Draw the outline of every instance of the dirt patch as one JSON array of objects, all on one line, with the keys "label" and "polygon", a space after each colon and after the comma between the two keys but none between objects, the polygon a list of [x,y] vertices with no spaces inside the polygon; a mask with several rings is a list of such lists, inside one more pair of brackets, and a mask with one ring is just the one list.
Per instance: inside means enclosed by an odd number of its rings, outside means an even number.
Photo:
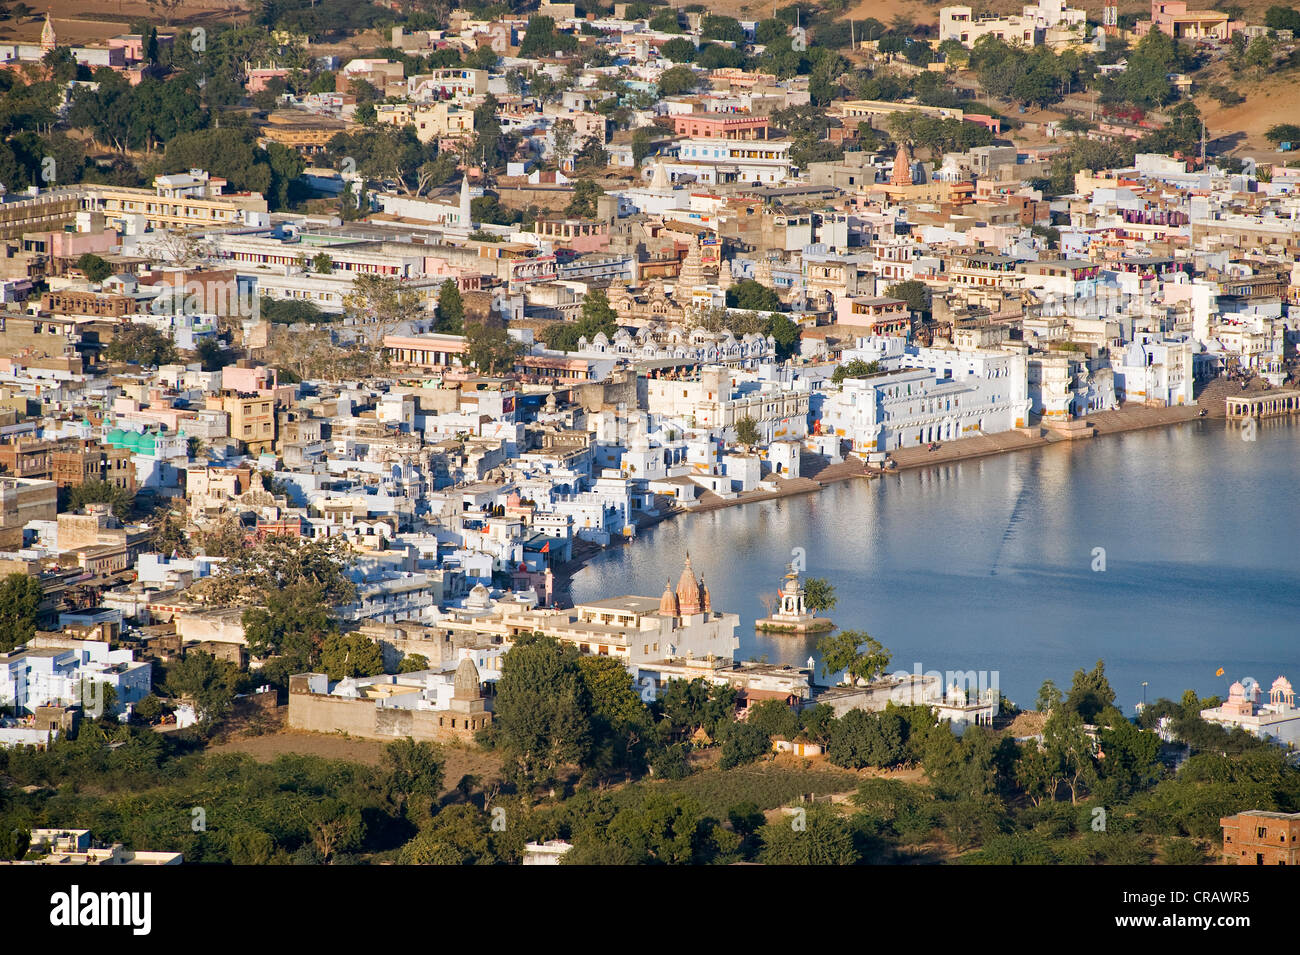
[{"label": "dirt patch", "polygon": [[142,0],[101,0],[97,3],[86,0],[49,0],[42,7],[38,16],[0,22],[0,39],[9,42],[34,43],[39,41],[47,9],[60,45],[97,45],[110,38],[127,32],[132,22],[145,21],[156,24],[161,33],[177,29],[186,30],[195,26],[240,21],[247,19],[247,10],[242,4],[228,0],[188,0],[171,18],[171,27],[164,26],[163,19]]},{"label": "dirt patch", "polygon": [[[283,754],[307,755],[378,766],[387,742],[336,735],[289,730],[252,736],[237,736],[208,747],[209,753],[246,753],[260,763],[268,763]],[[498,777],[501,771],[501,759],[493,753],[463,746],[445,745],[442,750],[446,761],[444,769],[444,792],[453,791],[464,775],[473,775],[482,783]]]},{"label": "dirt patch", "polygon": [[1294,154],[1276,152],[1274,145],[1263,135],[1273,125],[1295,122],[1296,110],[1294,97],[1297,74],[1290,71],[1266,77],[1260,81],[1232,83],[1233,88],[1247,100],[1236,106],[1225,107],[1207,96],[1197,96],[1195,101],[1203,116],[1210,136],[1215,137],[1217,146],[1232,146],[1227,152],[1236,156],[1250,155],[1258,159],[1290,159]]}]

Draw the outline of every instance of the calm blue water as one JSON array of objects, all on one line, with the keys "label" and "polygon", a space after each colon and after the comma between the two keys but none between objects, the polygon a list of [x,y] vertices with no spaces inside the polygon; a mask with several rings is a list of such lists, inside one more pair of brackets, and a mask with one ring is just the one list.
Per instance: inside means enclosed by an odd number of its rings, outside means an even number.
[{"label": "calm blue water", "polygon": [[[1256,442],[1244,442],[1236,425],[1200,421],[907,472],[880,480],[834,485],[817,494],[678,517],[645,532],[630,545],[603,553],[573,579],[574,601],[629,593],[659,595],[667,578],[676,583],[686,551],[710,588],[714,607],[740,614],[740,657],[801,664],[815,653],[816,638],[756,634],[752,622],[766,615],[759,594],[775,590],[795,547],[805,548],[808,574],[829,578],[840,601],[829,615],[840,627],[865,630],[894,652],[890,669],[998,671],[1001,690],[1017,704],[1032,706],[1040,683],[1049,677],[1065,688],[1077,667],[1090,668],[1099,657],[1126,713],[1142,698],[1142,681],[1148,681],[1147,698],[1178,697],[1186,688],[1224,696],[1231,680],[1253,675],[1265,688],[1279,673],[1300,680],[1300,424],[1281,420],[1261,424]],[[1092,570],[1097,547],[1105,549],[1105,572]]]}]

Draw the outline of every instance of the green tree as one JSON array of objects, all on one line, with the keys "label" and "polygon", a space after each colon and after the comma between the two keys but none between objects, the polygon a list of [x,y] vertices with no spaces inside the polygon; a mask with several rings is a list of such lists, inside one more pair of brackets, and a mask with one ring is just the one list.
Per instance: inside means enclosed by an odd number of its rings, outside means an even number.
[{"label": "green tree", "polygon": [[931,308],[930,301],[930,289],[925,283],[914,280],[909,280],[903,282],[890,285],[885,290],[887,296],[903,300],[911,311],[918,314],[929,314]]},{"label": "green tree", "polygon": [[288,668],[295,673],[317,667],[325,641],[334,631],[334,625],[319,586],[301,583],[267,593],[264,607],[251,607],[243,611],[241,620],[249,650],[262,658],[283,657],[280,669]]},{"label": "green tree", "polygon": [[691,93],[696,89],[698,82],[696,74],[688,65],[678,65],[662,72],[658,80],[658,89],[661,96],[675,96]]},{"label": "green tree", "polygon": [[244,681],[237,666],[227,661],[216,659],[213,655],[197,651],[188,651],[183,658],[168,665],[165,681],[166,690],[173,696],[190,700],[195,705],[202,729],[209,730],[229,712],[236,694],[241,688]]},{"label": "green tree", "polygon": [[113,514],[121,523],[129,520],[134,504],[134,495],[126,488],[101,480],[93,480],[68,488],[66,493],[67,511],[81,511],[86,505],[94,503],[105,503],[110,505]]},{"label": "green tree", "polygon": [[27,853],[31,839],[30,830],[9,825],[9,820],[0,817],[0,860],[15,861],[23,859]]},{"label": "green tree", "polygon": [[763,847],[759,857],[761,862],[771,865],[852,865],[860,861],[849,824],[835,808],[822,806],[812,806],[805,810],[800,807],[801,816],[797,814],[763,826],[759,833]]},{"label": "green tree", "polygon": [[608,152],[604,147],[604,137],[598,133],[593,133],[585,138],[574,159],[575,171],[603,173],[609,162]]},{"label": "green tree", "polygon": [[37,627],[40,605],[43,599],[44,589],[36,578],[23,573],[14,573],[6,576],[0,583],[0,653],[8,653],[16,646],[24,644],[32,638]]},{"label": "green tree", "polygon": [[878,373],[880,369],[879,362],[875,361],[868,363],[861,359],[854,359],[838,366],[832,376],[832,381],[837,384],[841,383],[846,379],[856,379],[865,378]]},{"label": "green tree", "polygon": [[764,334],[770,337],[774,340],[777,357],[782,360],[790,359],[797,349],[801,334],[799,326],[785,315],[778,314],[771,317],[766,324]]},{"label": "green tree", "polygon": [[173,340],[156,329],[148,325],[132,323],[115,330],[112,338],[105,350],[105,356],[111,361],[134,363],[149,366],[159,366],[174,363],[179,359]]},{"label": "green tree", "polygon": [[580,655],[577,662],[590,700],[593,715],[605,720],[612,726],[644,723],[650,714],[634,685],[632,676],[621,662],[614,657],[595,655]]},{"label": "green tree", "polygon": [[1063,697],[1059,689],[1053,681],[1049,679],[1042,684],[1038,693],[1035,706],[1036,711],[1045,714],[1049,713],[1061,704]]},{"label": "green tree", "polygon": [[75,265],[85,276],[87,280],[93,283],[101,283],[112,274],[112,266],[104,259],[93,253],[87,252],[78,257]]},{"label": "green tree", "polygon": [[1266,36],[1258,36],[1251,40],[1244,54],[1244,61],[1245,65],[1255,68],[1261,76],[1271,66],[1274,54],[1273,42]]},{"label": "green tree", "polygon": [[457,335],[463,332],[464,306],[458,285],[454,279],[446,279],[439,288],[438,299],[435,311],[435,332]]},{"label": "green tree", "polygon": [[690,40],[684,37],[678,37],[664,43],[660,48],[659,54],[677,64],[690,63],[696,58],[697,52],[695,44]]},{"label": "green tree", "polygon": [[744,30],[736,19],[729,16],[706,14],[701,20],[701,36],[706,39],[720,40],[736,43],[742,43],[746,40]]},{"label": "green tree", "polygon": [[226,353],[220,339],[213,334],[202,338],[198,343],[194,351],[196,357],[204,371],[214,371],[224,367],[226,363]]},{"label": "green tree", "polygon": [[415,821],[427,817],[431,805],[441,792],[446,761],[441,746],[407,737],[387,744],[382,753],[380,767],[382,788],[387,798],[395,807],[399,815],[408,815]]},{"label": "green tree", "polygon": [[578,39],[570,33],[563,33],[556,30],[554,19],[548,16],[531,16],[528,20],[528,26],[524,37],[520,44],[519,57],[526,59],[532,59],[542,56],[550,56],[557,52],[570,52],[577,48]]},{"label": "green tree", "polygon": [[817,649],[822,658],[822,671],[824,676],[844,670],[854,684],[860,681],[869,683],[883,674],[892,658],[892,654],[873,638],[861,631],[844,630],[819,640]]},{"label": "green tree", "polygon": [[837,602],[834,586],[824,578],[809,578],[804,582],[805,598],[805,604],[814,614],[818,612],[826,612],[834,608]]},{"label": "green tree", "polygon": [[795,739],[801,731],[799,715],[782,700],[770,699],[754,704],[749,708],[745,718],[745,722],[762,730],[769,738],[778,736],[790,740]]},{"label": "green tree", "polygon": [[726,290],[727,307],[747,310],[775,312],[781,309],[780,299],[774,291],[751,279],[743,279]]},{"label": "green tree", "polygon": [[858,769],[870,766],[889,768],[902,763],[906,756],[907,725],[903,717],[893,710],[876,714],[854,708],[832,724],[827,754],[831,762],[847,768]]},{"label": "green tree", "polygon": [[761,443],[761,436],[757,423],[752,417],[747,415],[736,422],[736,428],[737,442],[742,445],[751,448]]},{"label": "green tree", "polygon": [[592,702],[578,662],[579,653],[571,646],[537,634],[519,637],[503,659],[501,676],[497,686],[495,717],[501,747],[519,778],[543,783],[552,778],[562,764],[583,764],[592,746]]},{"label": "green tree", "polygon": [[1044,741],[1047,762],[1052,774],[1063,782],[1070,790],[1072,804],[1077,803],[1080,796],[1096,784],[1097,774],[1093,743],[1084,727],[1084,722],[1078,711],[1063,706],[1049,717],[1044,727]]},{"label": "green tree", "polygon": [[655,14],[649,21],[649,28],[660,32],[677,34],[683,32],[677,11],[671,7],[667,7]]},{"label": "green tree", "polygon": [[736,721],[727,725],[723,732],[719,768],[723,770],[754,762],[770,754],[772,750],[770,735],[763,726],[752,724],[746,721]]},{"label": "green tree", "polygon": [[354,632],[349,634],[333,633],[325,638],[322,646],[321,663],[330,680],[341,680],[346,678],[379,675],[384,672],[382,648],[374,641],[360,633]]},{"label": "green tree", "polygon": [[1300,36],[1300,10],[1284,5],[1274,5],[1267,9],[1265,15],[1265,25],[1271,30],[1291,30],[1293,35]]},{"label": "green tree", "polygon": [[331,274],[333,270],[333,259],[331,253],[323,250],[311,258],[311,270],[318,274]]},{"label": "green tree", "polygon": [[491,375],[507,374],[512,371],[515,363],[522,351],[522,345],[510,336],[505,328],[481,322],[471,322],[466,325],[464,335],[467,345],[466,356],[470,364],[482,374]]},{"label": "green tree", "polygon": [[589,179],[580,179],[573,184],[572,197],[565,210],[565,215],[581,218],[594,218],[597,211],[596,199],[604,193],[603,187]]},{"label": "green tree", "polygon": [[1108,707],[1113,706],[1115,699],[1115,693],[1105,676],[1103,660],[1098,660],[1092,671],[1076,670],[1070,691],[1065,700],[1066,708],[1079,714],[1085,723],[1095,723],[1100,713]]},{"label": "green tree", "polygon": [[429,661],[427,657],[421,654],[408,653],[404,654],[398,666],[398,673],[406,673],[419,672],[429,668]]},{"label": "green tree", "polygon": [[474,138],[471,156],[488,171],[495,169],[501,161],[504,137],[497,112],[499,104],[495,97],[490,92],[482,103],[474,109]]}]

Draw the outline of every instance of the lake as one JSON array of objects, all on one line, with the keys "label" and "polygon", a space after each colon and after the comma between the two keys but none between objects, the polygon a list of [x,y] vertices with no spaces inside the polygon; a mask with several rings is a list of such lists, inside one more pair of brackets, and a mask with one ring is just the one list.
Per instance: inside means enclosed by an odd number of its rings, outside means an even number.
[{"label": "lake", "polygon": [[1230,681],[1252,675],[1266,688],[1279,673],[1300,680],[1300,423],[1277,418],[1260,424],[1255,441],[1243,441],[1239,424],[1210,420],[1056,445],[829,486],[819,493],[676,517],[645,531],[631,544],[603,552],[572,579],[574,602],[622,594],[660,595],[666,579],[677,582],[686,552],[709,587],[714,608],[741,615],[739,658],[805,664],[819,638],[754,633],[753,620],[767,616],[760,595],[775,592],[796,548],[803,548],[808,575],[826,578],[835,586],[839,604],[828,614],[840,628],[866,631],[894,653],[890,670],[989,671],[1009,700],[1031,707],[1043,679],[1067,689],[1074,671],[1104,658],[1108,677],[1126,714],[1143,698],[1174,697],[1186,689],[1225,696]]}]

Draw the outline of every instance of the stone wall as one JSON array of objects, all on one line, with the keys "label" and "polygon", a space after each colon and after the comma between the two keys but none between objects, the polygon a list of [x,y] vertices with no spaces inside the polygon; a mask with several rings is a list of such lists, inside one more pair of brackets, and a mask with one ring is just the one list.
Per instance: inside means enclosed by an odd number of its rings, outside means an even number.
[{"label": "stone wall", "polygon": [[288,724],[291,728],[326,733],[341,733],[364,738],[387,740],[410,737],[418,741],[441,742],[472,742],[475,731],[491,721],[490,713],[465,714],[448,711],[410,710],[377,707],[373,701],[338,698],[301,692],[290,692],[288,707]]}]

